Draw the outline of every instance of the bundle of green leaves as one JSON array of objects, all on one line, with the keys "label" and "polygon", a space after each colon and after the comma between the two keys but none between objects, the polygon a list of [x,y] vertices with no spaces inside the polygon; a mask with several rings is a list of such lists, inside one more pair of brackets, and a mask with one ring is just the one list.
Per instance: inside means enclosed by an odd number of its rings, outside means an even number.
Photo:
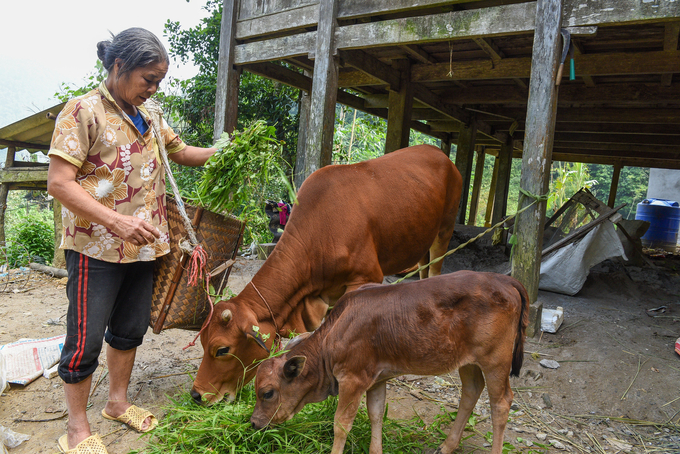
[{"label": "bundle of green leaves", "polygon": [[199,206],[217,213],[228,213],[248,222],[248,227],[244,240],[245,245],[251,242],[263,243],[272,238],[267,228],[268,220],[263,212],[266,200],[283,198],[288,190],[288,183],[284,170],[285,162],[282,158],[282,142],[276,139],[276,131],[274,127],[259,119],[240,131],[235,131],[231,134],[224,133],[214,146],[219,150],[205,163],[205,170],[190,199]]}]

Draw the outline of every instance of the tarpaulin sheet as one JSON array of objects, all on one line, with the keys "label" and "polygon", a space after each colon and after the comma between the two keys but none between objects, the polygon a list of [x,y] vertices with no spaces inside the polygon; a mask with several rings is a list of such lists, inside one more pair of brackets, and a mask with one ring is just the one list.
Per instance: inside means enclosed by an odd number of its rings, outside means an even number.
[{"label": "tarpaulin sheet", "polygon": [[607,259],[620,256],[627,259],[621,242],[612,223],[607,220],[593,229],[585,237],[554,252],[544,258],[541,264],[539,289],[569,295],[574,295],[579,292],[585,282],[591,267]]}]

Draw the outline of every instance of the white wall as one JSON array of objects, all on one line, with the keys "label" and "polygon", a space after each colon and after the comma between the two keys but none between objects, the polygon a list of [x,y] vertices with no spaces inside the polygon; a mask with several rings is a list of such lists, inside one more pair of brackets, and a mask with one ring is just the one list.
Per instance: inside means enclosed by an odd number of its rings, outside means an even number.
[{"label": "white wall", "polygon": [[647,198],[655,198],[672,200],[680,202],[680,170],[664,169],[660,169],[650,168],[650,174],[647,194]]}]

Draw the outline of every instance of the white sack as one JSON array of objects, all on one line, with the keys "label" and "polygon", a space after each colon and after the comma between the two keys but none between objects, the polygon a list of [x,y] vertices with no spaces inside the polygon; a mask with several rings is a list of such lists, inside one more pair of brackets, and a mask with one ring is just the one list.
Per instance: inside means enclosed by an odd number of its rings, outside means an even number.
[{"label": "white sack", "polygon": [[570,244],[552,253],[541,262],[539,289],[569,295],[575,295],[582,288],[591,267],[607,259],[619,256],[626,258],[622,244],[611,221],[605,221],[596,227],[580,240]]}]

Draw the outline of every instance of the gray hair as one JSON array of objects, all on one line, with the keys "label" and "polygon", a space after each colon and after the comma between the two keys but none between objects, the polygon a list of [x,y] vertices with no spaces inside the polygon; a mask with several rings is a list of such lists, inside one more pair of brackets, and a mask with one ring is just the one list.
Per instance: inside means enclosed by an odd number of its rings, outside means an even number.
[{"label": "gray hair", "polygon": [[166,50],[161,42],[154,34],[147,30],[142,28],[129,28],[114,36],[112,33],[112,40],[102,41],[97,44],[97,53],[98,57],[102,62],[105,69],[110,73],[115,65],[116,59],[122,60],[119,76],[128,73],[133,70],[140,67],[144,67],[152,63],[169,63],[169,58]]}]

